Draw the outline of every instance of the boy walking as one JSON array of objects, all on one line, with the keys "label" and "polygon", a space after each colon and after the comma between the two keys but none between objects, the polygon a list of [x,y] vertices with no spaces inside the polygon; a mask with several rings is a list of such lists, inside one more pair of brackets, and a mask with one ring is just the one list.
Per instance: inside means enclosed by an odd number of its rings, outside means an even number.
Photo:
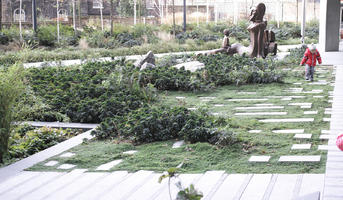
[{"label": "boy walking", "polygon": [[322,62],[319,52],[317,50],[315,45],[311,44],[306,50],[304,54],[304,56],[300,64],[302,67],[305,63],[306,65],[305,72],[306,80],[309,81],[309,80],[313,81],[314,68],[316,65],[317,59],[319,64],[323,63]]}]

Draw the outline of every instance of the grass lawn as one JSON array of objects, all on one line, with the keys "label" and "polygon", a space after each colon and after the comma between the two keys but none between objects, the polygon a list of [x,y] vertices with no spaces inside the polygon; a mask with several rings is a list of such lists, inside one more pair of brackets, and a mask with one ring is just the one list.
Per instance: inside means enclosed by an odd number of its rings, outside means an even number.
[{"label": "grass lawn", "polygon": [[[131,171],[144,170],[164,171],[171,167],[175,167],[183,162],[180,172],[189,173],[203,172],[210,170],[224,170],[228,173],[324,173],[326,161],[326,151],[318,150],[318,145],[324,145],[328,142],[319,139],[322,130],[329,130],[329,122],[324,122],[322,118],[330,118],[330,115],[324,114],[325,108],[330,108],[328,92],[334,89],[329,85],[313,85],[303,80],[302,72],[290,72],[284,83],[261,84],[238,86],[233,85],[218,88],[212,91],[199,93],[185,92],[163,92],[158,103],[173,106],[184,105],[190,108],[206,107],[212,113],[230,119],[231,123],[230,131],[234,132],[239,142],[231,146],[221,148],[205,143],[187,144],[174,150],[171,145],[176,141],[158,142],[136,146],[128,143],[118,143],[114,141],[88,141],[68,151],[76,153],[75,157],[67,158],[53,157],[28,169],[38,171],[60,171],[53,167],[45,167],[45,163],[51,160],[57,160],[61,164],[67,163],[77,165],[77,168],[86,168],[94,171],[99,165],[119,159],[124,161],[110,170],[127,170]],[[321,155],[321,161],[316,163],[281,163],[277,160],[283,155]],[[264,123],[257,120],[262,119],[276,119],[278,118],[314,118],[314,122],[282,123]],[[283,134],[271,132],[280,129],[304,129],[304,133],[312,134],[311,139],[293,139],[294,134]],[[323,66],[315,74],[315,82],[319,80],[325,80],[329,83],[333,81],[332,68]],[[265,116],[235,116],[236,112],[287,112],[287,115]],[[276,106],[284,106],[284,109],[237,110],[236,107],[257,106],[254,104],[272,104]],[[247,162],[252,155],[260,156],[264,155],[272,157],[268,163],[253,163]],[[291,150],[292,144],[306,144],[311,143],[311,150]],[[320,93],[291,93],[288,88],[301,88],[305,91],[324,90]],[[304,108],[288,105],[290,103],[305,103],[312,103],[312,108]],[[231,99],[268,99],[261,101],[228,101]],[[304,111],[318,111],[317,115],[304,115]],[[137,150],[137,154],[129,155],[122,153],[129,150]],[[303,98],[282,99],[281,96],[300,96]],[[249,133],[248,130],[263,130],[259,133]],[[200,97],[215,97],[205,99]],[[323,96],[321,99],[315,96]],[[175,97],[186,97],[180,99]],[[299,86],[293,83],[300,83]]]}]

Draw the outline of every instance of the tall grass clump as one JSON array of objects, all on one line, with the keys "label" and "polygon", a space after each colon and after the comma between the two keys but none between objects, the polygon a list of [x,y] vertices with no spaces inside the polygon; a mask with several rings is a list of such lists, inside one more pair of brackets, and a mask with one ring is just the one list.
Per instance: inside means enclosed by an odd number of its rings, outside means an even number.
[{"label": "tall grass clump", "polygon": [[17,66],[14,66],[7,69],[2,69],[0,72],[0,163],[4,163],[4,157],[8,151],[8,143],[10,134],[11,124],[13,119],[14,109],[13,109],[16,101],[21,94],[24,88],[23,79],[23,69]]}]

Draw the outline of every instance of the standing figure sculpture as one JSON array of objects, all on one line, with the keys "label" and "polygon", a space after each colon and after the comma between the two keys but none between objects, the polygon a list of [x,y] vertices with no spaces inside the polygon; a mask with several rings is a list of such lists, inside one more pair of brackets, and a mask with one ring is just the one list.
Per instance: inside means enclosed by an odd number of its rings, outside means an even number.
[{"label": "standing figure sculpture", "polygon": [[264,36],[264,32],[266,28],[267,24],[267,22],[262,20],[264,16],[266,8],[264,3],[259,3],[256,8],[253,8],[249,19],[252,23],[247,28],[250,33],[250,37],[251,41],[249,48],[250,50],[250,57],[260,57],[264,58],[265,57],[264,48],[265,50]]}]

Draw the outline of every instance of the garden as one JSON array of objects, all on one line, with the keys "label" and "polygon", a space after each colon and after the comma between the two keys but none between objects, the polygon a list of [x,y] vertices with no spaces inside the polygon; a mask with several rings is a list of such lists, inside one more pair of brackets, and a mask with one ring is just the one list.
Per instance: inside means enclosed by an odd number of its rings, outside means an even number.
[{"label": "garden", "polygon": [[[1,87],[6,89],[1,91],[1,114],[8,117],[1,124],[2,137],[7,134],[8,150],[2,149],[3,160],[5,165],[76,135],[80,131],[45,128],[37,129],[27,125],[22,125],[12,129],[8,125],[10,121],[27,121],[97,123],[98,127],[92,131],[93,139],[84,140],[82,144],[68,151],[73,157],[55,156],[28,169],[36,171],[68,171],[72,169],[57,169],[59,165],[67,164],[95,172],[101,164],[117,161],[117,165],[111,167],[109,171],[122,170],[134,171],[143,170],[164,171],[169,168],[178,166],[182,173],[204,172],[210,170],[224,170],[229,173],[323,173],[325,169],[326,152],[321,149],[327,142],[321,135],[329,128],[330,102],[334,68],[326,66],[319,66],[315,74],[315,82],[304,82],[303,77],[304,69],[297,65],[304,52],[305,48],[299,48],[291,51],[289,56],[282,60],[272,58],[260,59],[237,56],[229,56],[221,54],[206,56],[186,54],[164,56],[157,59],[155,68],[150,67],[141,70],[136,67],[133,60],[121,59],[108,62],[88,62],[80,65],[32,68],[25,69],[18,64],[1,67]],[[208,35],[214,38],[205,42],[206,34],[196,28],[183,33],[178,34],[175,51],[206,49],[208,44],[218,47],[222,30],[219,25],[208,26]],[[159,42],[148,44],[151,39],[146,36],[141,35],[145,42],[137,43],[131,41],[113,45],[118,48],[112,50],[105,46],[100,46],[112,56],[127,53],[123,49],[127,48],[128,54],[139,54],[144,45],[163,45]],[[31,53],[19,60],[14,57],[22,53],[6,52],[1,62],[11,63],[35,61]],[[311,162],[283,162],[279,160],[285,156],[312,156],[321,159]],[[189,61],[197,61],[204,63],[204,67],[193,71],[172,66]],[[48,50],[39,47],[36,51],[53,52],[59,51],[59,47],[52,47]],[[244,41],[241,30],[231,34],[237,34],[233,40]],[[120,32],[115,36],[106,36],[116,42],[120,42]],[[255,157],[270,157],[266,162],[254,161]],[[189,45],[191,42],[195,49],[178,49],[183,45]],[[65,51],[61,51],[62,58],[56,55],[55,59],[64,59]],[[53,161],[60,164],[52,166],[46,164]],[[131,47],[121,47],[125,44],[136,44]],[[170,49],[161,49],[161,52],[170,52]],[[97,38],[94,42],[105,41]],[[281,36],[285,33],[275,31]]]},{"label": "garden", "polygon": [[[90,59],[104,57],[109,57],[133,55],[140,55],[152,50],[156,53],[163,53],[193,51],[215,49],[220,47],[223,36],[223,31],[226,27],[231,30],[230,41],[231,44],[238,42],[246,46],[249,46],[249,35],[247,28],[249,22],[246,20],[241,20],[236,25],[228,22],[201,24],[187,24],[187,31],[183,33],[181,25],[176,25],[175,32],[173,25],[160,25],[138,24],[134,26],[126,26],[122,24],[115,24],[112,31],[107,29],[101,32],[101,29],[91,26],[86,26],[82,29],[75,31],[71,26],[61,25],[59,39],[57,35],[56,25],[40,25],[36,35],[31,29],[23,30],[21,38],[18,28],[14,26],[4,29],[0,33],[0,65],[11,65],[18,62],[24,63],[33,62],[69,60],[72,59]],[[274,21],[270,21],[267,28],[274,31],[279,45],[290,44],[300,44],[301,32],[300,24],[285,22],[278,24]],[[317,43],[319,31],[319,22],[314,20],[307,23],[306,28],[306,34],[305,42],[308,44]]]}]

